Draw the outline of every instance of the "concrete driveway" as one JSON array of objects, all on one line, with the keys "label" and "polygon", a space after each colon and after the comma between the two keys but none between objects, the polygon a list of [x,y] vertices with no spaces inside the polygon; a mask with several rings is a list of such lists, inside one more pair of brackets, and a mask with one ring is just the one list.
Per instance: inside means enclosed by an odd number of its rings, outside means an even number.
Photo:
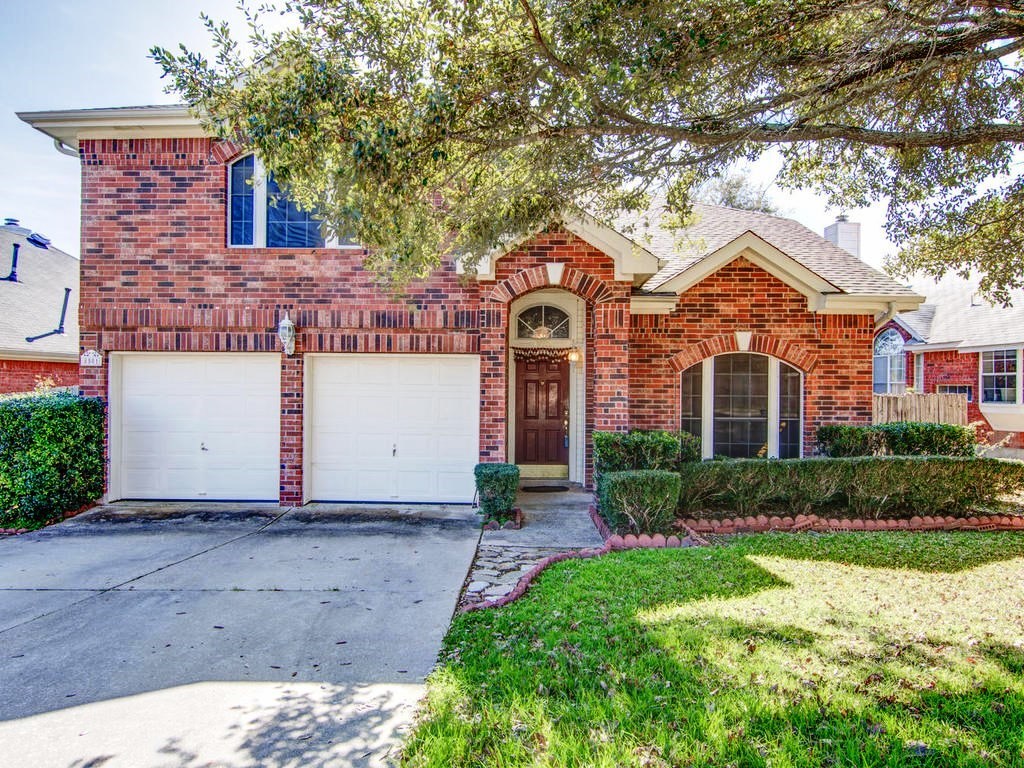
[{"label": "concrete driveway", "polygon": [[384,764],[407,727],[450,620],[479,537],[476,515],[462,507],[412,507],[381,512],[314,505],[284,512],[273,506],[119,505],[105,507],[41,532],[0,540],[0,750],[4,767],[75,768],[173,766],[339,766]]}]

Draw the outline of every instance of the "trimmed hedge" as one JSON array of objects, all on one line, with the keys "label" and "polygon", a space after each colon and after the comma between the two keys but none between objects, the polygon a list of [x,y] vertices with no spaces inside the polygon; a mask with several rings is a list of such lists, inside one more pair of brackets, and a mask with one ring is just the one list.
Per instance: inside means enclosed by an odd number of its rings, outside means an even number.
[{"label": "trimmed hedge", "polygon": [[897,456],[951,456],[970,457],[976,454],[976,434],[972,428],[957,425],[911,422],[896,422],[882,425],[845,425],[841,424],[823,425],[817,429],[817,438],[823,454],[832,457],[870,456],[885,453]]},{"label": "trimmed hedge", "polygon": [[599,479],[597,493],[600,512],[611,529],[621,532],[646,533],[670,533],[673,524],[680,494],[681,479],[677,471],[653,470],[630,470],[604,473]]},{"label": "trimmed hedge", "polygon": [[969,516],[976,508],[997,505],[1003,495],[1024,493],[1024,463],[988,458],[879,456],[867,457],[768,460],[758,459],[714,461],[682,466],[679,515],[693,518],[774,513],[789,515],[812,514],[881,519],[931,515]]},{"label": "trimmed hedge", "polygon": [[480,512],[487,519],[500,519],[509,515],[513,506],[518,488],[520,476],[519,468],[515,464],[497,463],[482,463],[475,466],[474,473]]},{"label": "trimmed hedge", "polygon": [[595,432],[593,436],[595,473],[598,477],[604,473],[634,470],[675,470],[683,463],[701,461],[701,446],[699,438],[687,433],[656,430],[634,430],[629,432]]},{"label": "trimmed hedge", "polygon": [[0,400],[0,527],[36,527],[93,501],[103,494],[104,456],[103,443],[104,407],[101,400],[61,392]]}]

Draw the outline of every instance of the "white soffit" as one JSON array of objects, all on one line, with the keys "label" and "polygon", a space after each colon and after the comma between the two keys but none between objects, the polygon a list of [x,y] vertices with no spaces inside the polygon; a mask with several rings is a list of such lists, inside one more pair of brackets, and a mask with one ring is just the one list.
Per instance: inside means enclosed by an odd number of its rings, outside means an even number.
[{"label": "white soffit", "polygon": [[630,312],[634,315],[664,315],[671,314],[678,304],[679,298],[676,294],[665,295],[661,294],[653,294],[649,295],[633,295],[630,300]]},{"label": "white soffit", "polygon": [[73,149],[78,149],[80,139],[161,138],[200,138],[208,135],[196,117],[184,105],[161,105],[157,106],[29,112],[17,112],[18,118],[50,137]]}]

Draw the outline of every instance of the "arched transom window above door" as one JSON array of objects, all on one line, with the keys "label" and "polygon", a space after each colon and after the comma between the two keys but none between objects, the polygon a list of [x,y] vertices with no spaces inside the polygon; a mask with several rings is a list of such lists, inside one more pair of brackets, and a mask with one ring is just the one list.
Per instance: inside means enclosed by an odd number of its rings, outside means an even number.
[{"label": "arched transom window above door", "polygon": [[570,319],[568,314],[560,308],[549,305],[537,305],[523,310],[519,315],[517,321],[517,339],[570,339]]},{"label": "arched transom window above door", "polygon": [[801,454],[802,426],[802,375],[799,370],[776,358],[752,353],[731,353],[705,359],[681,373],[680,429],[701,438],[703,457],[755,458],[760,457],[798,458]]}]

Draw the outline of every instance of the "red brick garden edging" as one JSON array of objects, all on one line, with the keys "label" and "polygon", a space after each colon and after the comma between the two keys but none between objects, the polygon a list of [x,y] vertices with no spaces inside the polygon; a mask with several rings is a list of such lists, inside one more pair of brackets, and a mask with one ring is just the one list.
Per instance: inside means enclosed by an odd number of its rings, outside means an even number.
[{"label": "red brick garden edging", "polygon": [[463,607],[459,612],[464,613],[484,609],[502,607],[520,598],[539,575],[550,565],[568,559],[585,559],[600,556],[613,551],[638,548],[684,548],[709,544],[700,534],[726,535],[738,533],[775,531],[790,532],[812,531],[819,532],[876,531],[901,530],[909,531],[964,530],[992,531],[997,530],[1024,530],[1024,516],[996,515],[964,518],[946,517],[916,516],[909,519],[891,520],[821,518],[816,515],[739,517],[710,520],[687,519],[683,521],[686,536],[654,534],[624,535],[613,534],[593,504],[589,506],[589,514],[605,543],[602,547],[560,553],[546,557],[520,578],[513,590],[504,596]]},{"label": "red brick garden edging", "polygon": [[697,533],[712,534],[726,534],[752,532],[783,531],[796,532],[809,530],[819,532],[875,531],[904,530],[908,531],[961,530],[1024,530],[1024,516],[996,515],[987,515],[967,517],[915,516],[909,519],[852,519],[824,518],[813,514],[781,517],[765,515],[703,520],[687,519],[682,522],[687,529]]}]

